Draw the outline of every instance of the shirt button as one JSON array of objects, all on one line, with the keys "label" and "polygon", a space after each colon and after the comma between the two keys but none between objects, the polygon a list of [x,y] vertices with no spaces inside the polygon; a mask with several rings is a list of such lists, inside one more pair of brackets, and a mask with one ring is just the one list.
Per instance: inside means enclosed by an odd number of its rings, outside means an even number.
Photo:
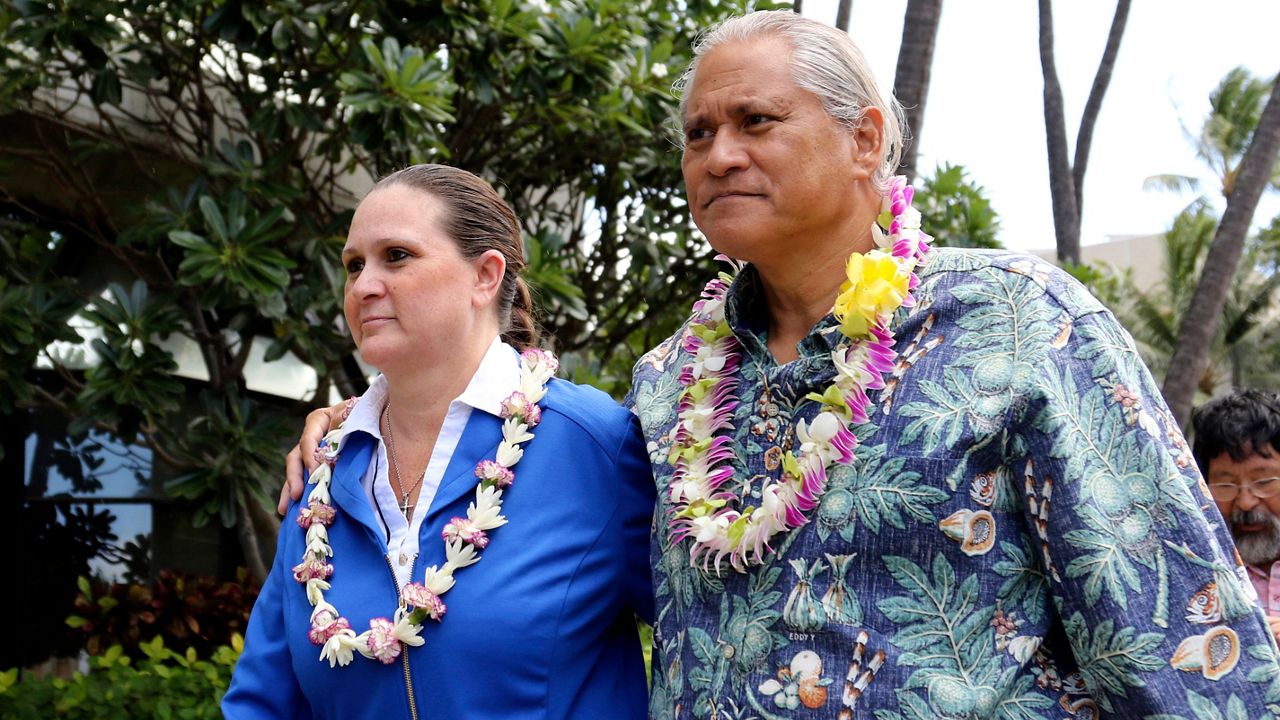
[{"label": "shirt button", "polygon": [[401,553],[398,558],[399,562],[399,565],[403,567],[407,564],[408,560],[407,556],[403,553]]}]

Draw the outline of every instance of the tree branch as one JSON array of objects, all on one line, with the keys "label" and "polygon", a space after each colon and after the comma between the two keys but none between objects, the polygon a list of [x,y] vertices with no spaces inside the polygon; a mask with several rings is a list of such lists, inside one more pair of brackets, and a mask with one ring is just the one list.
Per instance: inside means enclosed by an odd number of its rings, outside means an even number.
[{"label": "tree branch", "polygon": [[1054,42],[1051,0],[1039,0],[1039,46],[1044,85],[1043,98],[1050,181],[1058,259],[1064,263],[1079,264],[1079,219],[1067,145],[1062,92],[1056,72],[1053,46]]},{"label": "tree branch", "polygon": [[925,109],[938,28],[940,24],[941,0],[908,0],[904,17],[903,29],[895,75],[893,93],[903,106],[905,120],[904,135],[910,134],[903,151],[900,169],[910,183],[917,175],[916,165],[920,138],[922,134]]},{"label": "tree branch", "polygon": [[1109,84],[1120,44],[1125,28],[1132,0],[1119,0],[1100,64],[1084,109],[1078,132],[1072,171],[1073,185],[1076,197],[1076,218],[1082,217],[1083,185],[1093,133],[1100,111],[1103,98]]},{"label": "tree branch", "polygon": [[839,0],[837,8],[837,13],[835,23],[835,27],[840,30],[847,33],[849,28],[852,0]]}]

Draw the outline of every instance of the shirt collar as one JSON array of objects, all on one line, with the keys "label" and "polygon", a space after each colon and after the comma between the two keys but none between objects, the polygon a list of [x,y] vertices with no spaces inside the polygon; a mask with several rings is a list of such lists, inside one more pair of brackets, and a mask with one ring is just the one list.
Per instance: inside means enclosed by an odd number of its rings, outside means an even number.
[{"label": "shirt collar", "polygon": [[382,412],[386,405],[388,388],[385,377],[379,373],[372,381],[367,391],[359,397],[348,418],[344,421],[339,439],[339,447],[345,441],[346,437],[357,431],[364,432],[381,441],[380,426],[380,420]]},{"label": "shirt collar", "polygon": [[[496,416],[500,415],[503,401],[519,387],[519,374],[520,364],[518,352],[496,336],[491,343],[466,388],[453,401]],[[343,426],[339,441],[339,446],[349,434],[358,431],[364,432],[381,441],[380,426],[381,415],[386,405],[388,389],[385,377],[379,373],[370,384],[369,388],[359,399]]]},{"label": "shirt collar", "polygon": [[[753,266],[748,264],[741,270],[728,290],[726,297],[725,316],[730,328],[749,354],[758,357],[768,356],[767,341],[768,315],[766,302],[758,273]],[[828,312],[817,322],[797,347],[802,359],[826,358],[843,337],[838,330],[839,326],[832,313]]]},{"label": "shirt collar", "polygon": [[519,388],[520,358],[514,348],[502,341],[500,337],[495,337],[467,387],[455,400],[495,416],[499,416],[503,403],[510,394]]},{"label": "shirt collar", "polygon": [[1267,580],[1273,575],[1280,574],[1280,560],[1269,563],[1264,567],[1252,565],[1245,565],[1247,572],[1251,575],[1260,579]]}]

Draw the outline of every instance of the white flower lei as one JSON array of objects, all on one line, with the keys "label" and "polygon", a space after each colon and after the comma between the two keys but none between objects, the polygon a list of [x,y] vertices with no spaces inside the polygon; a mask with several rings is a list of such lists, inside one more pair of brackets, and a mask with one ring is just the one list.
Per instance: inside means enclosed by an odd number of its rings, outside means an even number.
[{"label": "white flower lei", "polygon": [[308,480],[313,487],[297,517],[297,524],[306,531],[306,546],[301,563],[293,568],[295,580],[305,585],[308,602],[313,606],[307,638],[321,647],[320,660],[346,667],[357,654],[389,664],[400,654],[402,645],[420,646],[425,642],[419,634],[426,617],[441,622],[447,608],[440,598],[454,586],[456,571],[480,561],[480,551],[489,545],[487,532],[508,523],[501,511],[503,490],[511,485],[515,478],[511,469],[524,456],[522,446],[534,437],[529,431],[539,423],[541,415],[539,404],[559,366],[555,357],[544,350],[534,349],[523,351],[518,390],[504,400],[502,438],[494,459],[478,462],[475,473],[478,478],[475,501],[469,505],[465,518],[454,516],[441,532],[447,559],[443,565],[426,567],[423,582],[405,585],[393,618],[372,618],[369,629],[357,635],[349,623],[323,596],[331,587],[333,549],[329,543],[327,527],[336,519],[336,509],[331,505],[330,488],[333,467],[337,463],[341,425],[327,435],[315,453],[322,462]]}]

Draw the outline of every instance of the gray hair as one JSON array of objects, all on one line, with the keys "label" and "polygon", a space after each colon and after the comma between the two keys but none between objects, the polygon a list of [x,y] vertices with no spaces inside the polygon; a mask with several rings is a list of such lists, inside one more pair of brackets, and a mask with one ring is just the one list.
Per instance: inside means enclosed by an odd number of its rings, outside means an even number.
[{"label": "gray hair", "polygon": [[883,117],[881,162],[871,181],[880,190],[897,171],[906,137],[905,120],[901,106],[891,94],[881,92],[862,53],[847,33],[787,10],[756,11],[727,19],[709,28],[693,45],[693,61],[673,86],[680,97],[679,110],[681,119],[685,115],[689,88],[701,58],[721,44],[746,41],[762,36],[778,37],[789,43],[792,49],[790,61],[792,78],[797,86],[816,95],[829,115],[838,122],[851,128],[856,127],[868,107],[879,108]]}]

